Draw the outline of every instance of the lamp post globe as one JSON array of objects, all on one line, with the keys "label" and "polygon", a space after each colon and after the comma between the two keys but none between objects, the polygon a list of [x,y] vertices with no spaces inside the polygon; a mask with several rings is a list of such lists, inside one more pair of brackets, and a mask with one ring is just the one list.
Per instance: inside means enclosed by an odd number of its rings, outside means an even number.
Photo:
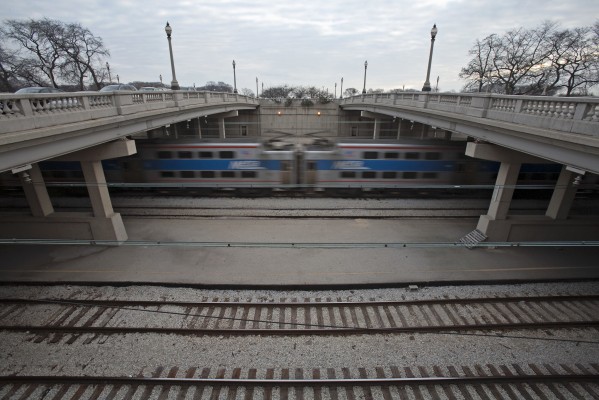
[{"label": "lamp post globe", "polygon": [[165,29],[169,46],[170,60],[171,64],[172,76],[171,89],[174,90],[180,90],[180,87],[176,79],[175,69],[172,49],[171,40],[172,29],[169,23],[167,22]]},{"label": "lamp post globe", "polygon": [[364,64],[365,69],[364,76],[364,84],[362,94],[366,94],[366,88],[365,90],[366,84],[366,78],[367,66],[368,64],[366,60]]},{"label": "lamp post globe", "polygon": [[428,63],[427,74],[425,82],[423,86],[422,91],[431,91],[430,80],[430,74],[432,58],[435,38],[437,34],[438,30],[436,26],[436,24],[435,23],[433,27],[431,30],[431,41],[429,57]]}]

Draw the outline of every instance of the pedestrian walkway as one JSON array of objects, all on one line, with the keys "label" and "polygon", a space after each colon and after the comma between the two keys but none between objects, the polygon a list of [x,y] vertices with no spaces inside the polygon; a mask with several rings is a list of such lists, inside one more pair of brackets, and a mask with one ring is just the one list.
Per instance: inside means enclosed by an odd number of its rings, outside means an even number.
[{"label": "pedestrian walkway", "polygon": [[124,218],[130,240],[120,246],[86,245],[24,245],[10,244],[0,245],[0,282],[45,282],[160,283],[188,285],[263,287],[325,286],[336,285],[344,286],[363,285],[371,286],[471,282],[580,279],[599,279],[599,247],[503,247],[470,249],[453,244],[476,227],[476,219],[340,220],[312,219],[192,219]]}]

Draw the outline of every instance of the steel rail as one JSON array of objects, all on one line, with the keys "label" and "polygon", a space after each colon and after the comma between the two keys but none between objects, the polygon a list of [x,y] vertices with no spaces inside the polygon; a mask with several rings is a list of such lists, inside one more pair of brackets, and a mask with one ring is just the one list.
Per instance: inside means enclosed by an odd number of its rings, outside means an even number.
[{"label": "steel rail", "polygon": [[508,383],[579,382],[599,382],[599,374],[563,374],[541,375],[526,374],[523,375],[469,376],[406,377],[392,378],[306,379],[255,379],[233,378],[185,378],[151,377],[92,376],[22,376],[16,375],[0,376],[0,383],[7,383],[28,384],[35,383],[58,384],[96,384],[164,385],[173,386],[196,385],[223,386],[327,386],[379,386],[402,385],[440,385]]},{"label": "steel rail", "polygon": [[48,298],[36,299],[14,298],[0,298],[0,303],[9,304],[46,304],[94,306],[108,307],[129,306],[169,306],[192,307],[285,307],[293,308],[306,307],[359,307],[370,306],[374,307],[395,306],[407,306],[457,304],[500,303],[529,302],[578,301],[599,301],[599,295],[586,294],[584,295],[566,295],[536,296],[530,297],[524,296],[506,297],[470,298],[455,298],[387,301],[382,300],[355,301],[283,302],[219,301],[201,301],[197,302],[144,300],[101,300],[79,299],[62,299]]},{"label": "steel rail", "polygon": [[[599,328],[599,320],[592,321],[567,321],[520,323],[479,324],[461,325],[426,326],[370,328],[366,327],[312,328],[301,329],[245,328],[175,328],[153,327],[114,327],[56,326],[10,325],[0,325],[0,331],[39,333],[59,333],[82,334],[86,333],[99,334],[125,334],[144,333],[190,335],[261,335],[276,336],[299,335],[337,335],[360,334],[388,334],[411,333],[441,333],[500,330],[528,330],[552,328]],[[286,325],[306,325],[301,323],[291,323],[287,322]],[[273,320],[272,324],[279,324]]]}]

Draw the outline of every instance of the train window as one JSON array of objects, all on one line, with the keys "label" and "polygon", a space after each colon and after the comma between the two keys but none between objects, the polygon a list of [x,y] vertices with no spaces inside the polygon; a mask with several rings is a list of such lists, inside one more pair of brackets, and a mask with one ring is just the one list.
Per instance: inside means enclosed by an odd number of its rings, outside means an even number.
[{"label": "train window", "polygon": [[378,159],[378,152],[371,151],[367,151],[363,153],[363,158],[366,159]]},{"label": "train window", "polygon": [[250,171],[244,170],[246,171],[241,171],[241,177],[244,178],[256,178],[256,171]]},{"label": "train window", "polygon": [[341,178],[354,178],[356,177],[356,173],[353,171],[341,171]]},{"label": "train window", "polygon": [[405,155],[405,159],[420,159],[420,153],[416,152],[406,152]]},{"label": "train window", "polygon": [[397,173],[394,171],[384,171],[382,174],[382,178],[385,179],[394,179],[397,177]]},{"label": "train window", "polygon": [[399,153],[397,152],[385,152],[384,154],[384,158],[387,159],[398,159],[399,157]]},{"label": "train window", "polygon": [[160,176],[163,178],[174,178],[175,176],[175,175],[174,171],[160,171]]},{"label": "train window", "polygon": [[173,158],[172,152],[170,151],[158,151],[157,153],[157,157],[160,159],[169,159]]},{"label": "train window", "polygon": [[224,159],[234,159],[235,157],[235,152],[233,151],[219,151],[219,158]]},{"label": "train window", "polygon": [[358,136],[358,127],[356,126],[352,126],[351,129],[351,136]]},{"label": "train window", "polygon": [[203,151],[199,152],[199,158],[213,158],[213,153],[208,151]]},{"label": "train window", "polygon": [[248,132],[248,128],[247,125],[242,125],[240,126],[241,132],[241,136],[247,136]]},{"label": "train window", "polygon": [[438,175],[436,172],[425,172],[422,174],[422,178],[425,179],[437,179]]},{"label": "train window", "polygon": [[191,159],[192,157],[192,152],[190,151],[178,151],[177,154],[178,158],[183,159]]},{"label": "train window", "polygon": [[195,175],[194,171],[180,171],[180,177],[183,178],[194,178],[195,176]]},{"label": "train window", "polygon": [[365,179],[372,179],[376,178],[376,172],[372,171],[366,171],[362,172],[362,178]]},{"label": "train window", "polygon": [[417,177],[417,172],[413,172],[409,171],[407,172],[403,172],[402,174],[402,178],[405,179],[416,179]]},{"label": "train window", "polygon": [[222,178],[235,178],[235,171],[222,171],[220,175],[221,175]]},{"label": "train window", "polygon": [[82,179],[84,178],[83,173],[82,171],[78,170],[74,171],[72,171],[71,177],[73,178]]},{"label": "train window", "polygon": [[216,174],[215,175],[215,171],[200,171],[200,177],[203,178],[214,178]]},{"label": "train window", "polygon": [[531,178],[532,180],[541,181],[546,179],[546,175],[543,173],[533,173],[531,176]]},{"label": "train window", "polygon": [[520,172],[518,176],[518,180],[524,180],[528,179],[528,174],[526,173]]},{"label": "train window", "polygon": [[441,158],[441,153],[437,152],[426,152],[425,155],[425,159],[428,160],[440,160]]},{"label": "train window", "polygon": [[314,161],[309,161],[307,164],[307,168],[309,171],[313,171],[316,170],[316,162]]}]

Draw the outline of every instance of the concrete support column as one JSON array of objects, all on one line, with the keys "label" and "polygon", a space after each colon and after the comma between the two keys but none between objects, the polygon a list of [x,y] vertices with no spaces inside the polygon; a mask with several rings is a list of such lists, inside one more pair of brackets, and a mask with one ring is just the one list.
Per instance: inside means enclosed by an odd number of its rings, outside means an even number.
[{"label": "concrete support column", "polygon": [[399,120],[397,132],[397,139],[399,140],[401,136],[401,129],[402,121],[400,118]]},{"label": "concrete support column", "polygon": [[374,120],[374,124],[373,139],[375,139],[375,140],[380,138],[380,130],[381,120],[377,118],[375,119]]},{"label": "concrete support column", "polygon": [[555,187],[549,204],[546,213],[547,216],[553,219],[566,219],[569,213],[577,191],[577,186],[573,185],[574,179],[574,173],[570,171],[564,166],[563,166],[559,177]]},{"label": "concrete support column", "polygon": [[202,138],[202,134],[201,127],[200,118],[197,118],[197,134],[199,138]]},{"label": "concrete support column", "polygon": [[495,220],[499,220],[506,219],[509,211],[510,205],[520,169],[521,164],[513,162],[502,162],[498,174],[493,194],[488,212],[488,216]]},{"label": "concrete support column", "polygon": [[[32,164],[29,170],[19,173],[19,177],[28,203],[32,214],[35,217],[43,217],[54,213],[53,206],[49,197],[41,171],[38,164]],[[28,174],[28,180],[26,178]]]},{"label": "concrete support column", "polygon": [[224,139],[226,138],[225,125],[225,119],[223,118],[218,118],[219,137],[220,139]]},{"label": "concrete support column", "polygon": [[93,211],[94,217],[109,217],[114,214],[106,181],[102,166],[101,161],[82,161],[81,164],[89,194]]}]

